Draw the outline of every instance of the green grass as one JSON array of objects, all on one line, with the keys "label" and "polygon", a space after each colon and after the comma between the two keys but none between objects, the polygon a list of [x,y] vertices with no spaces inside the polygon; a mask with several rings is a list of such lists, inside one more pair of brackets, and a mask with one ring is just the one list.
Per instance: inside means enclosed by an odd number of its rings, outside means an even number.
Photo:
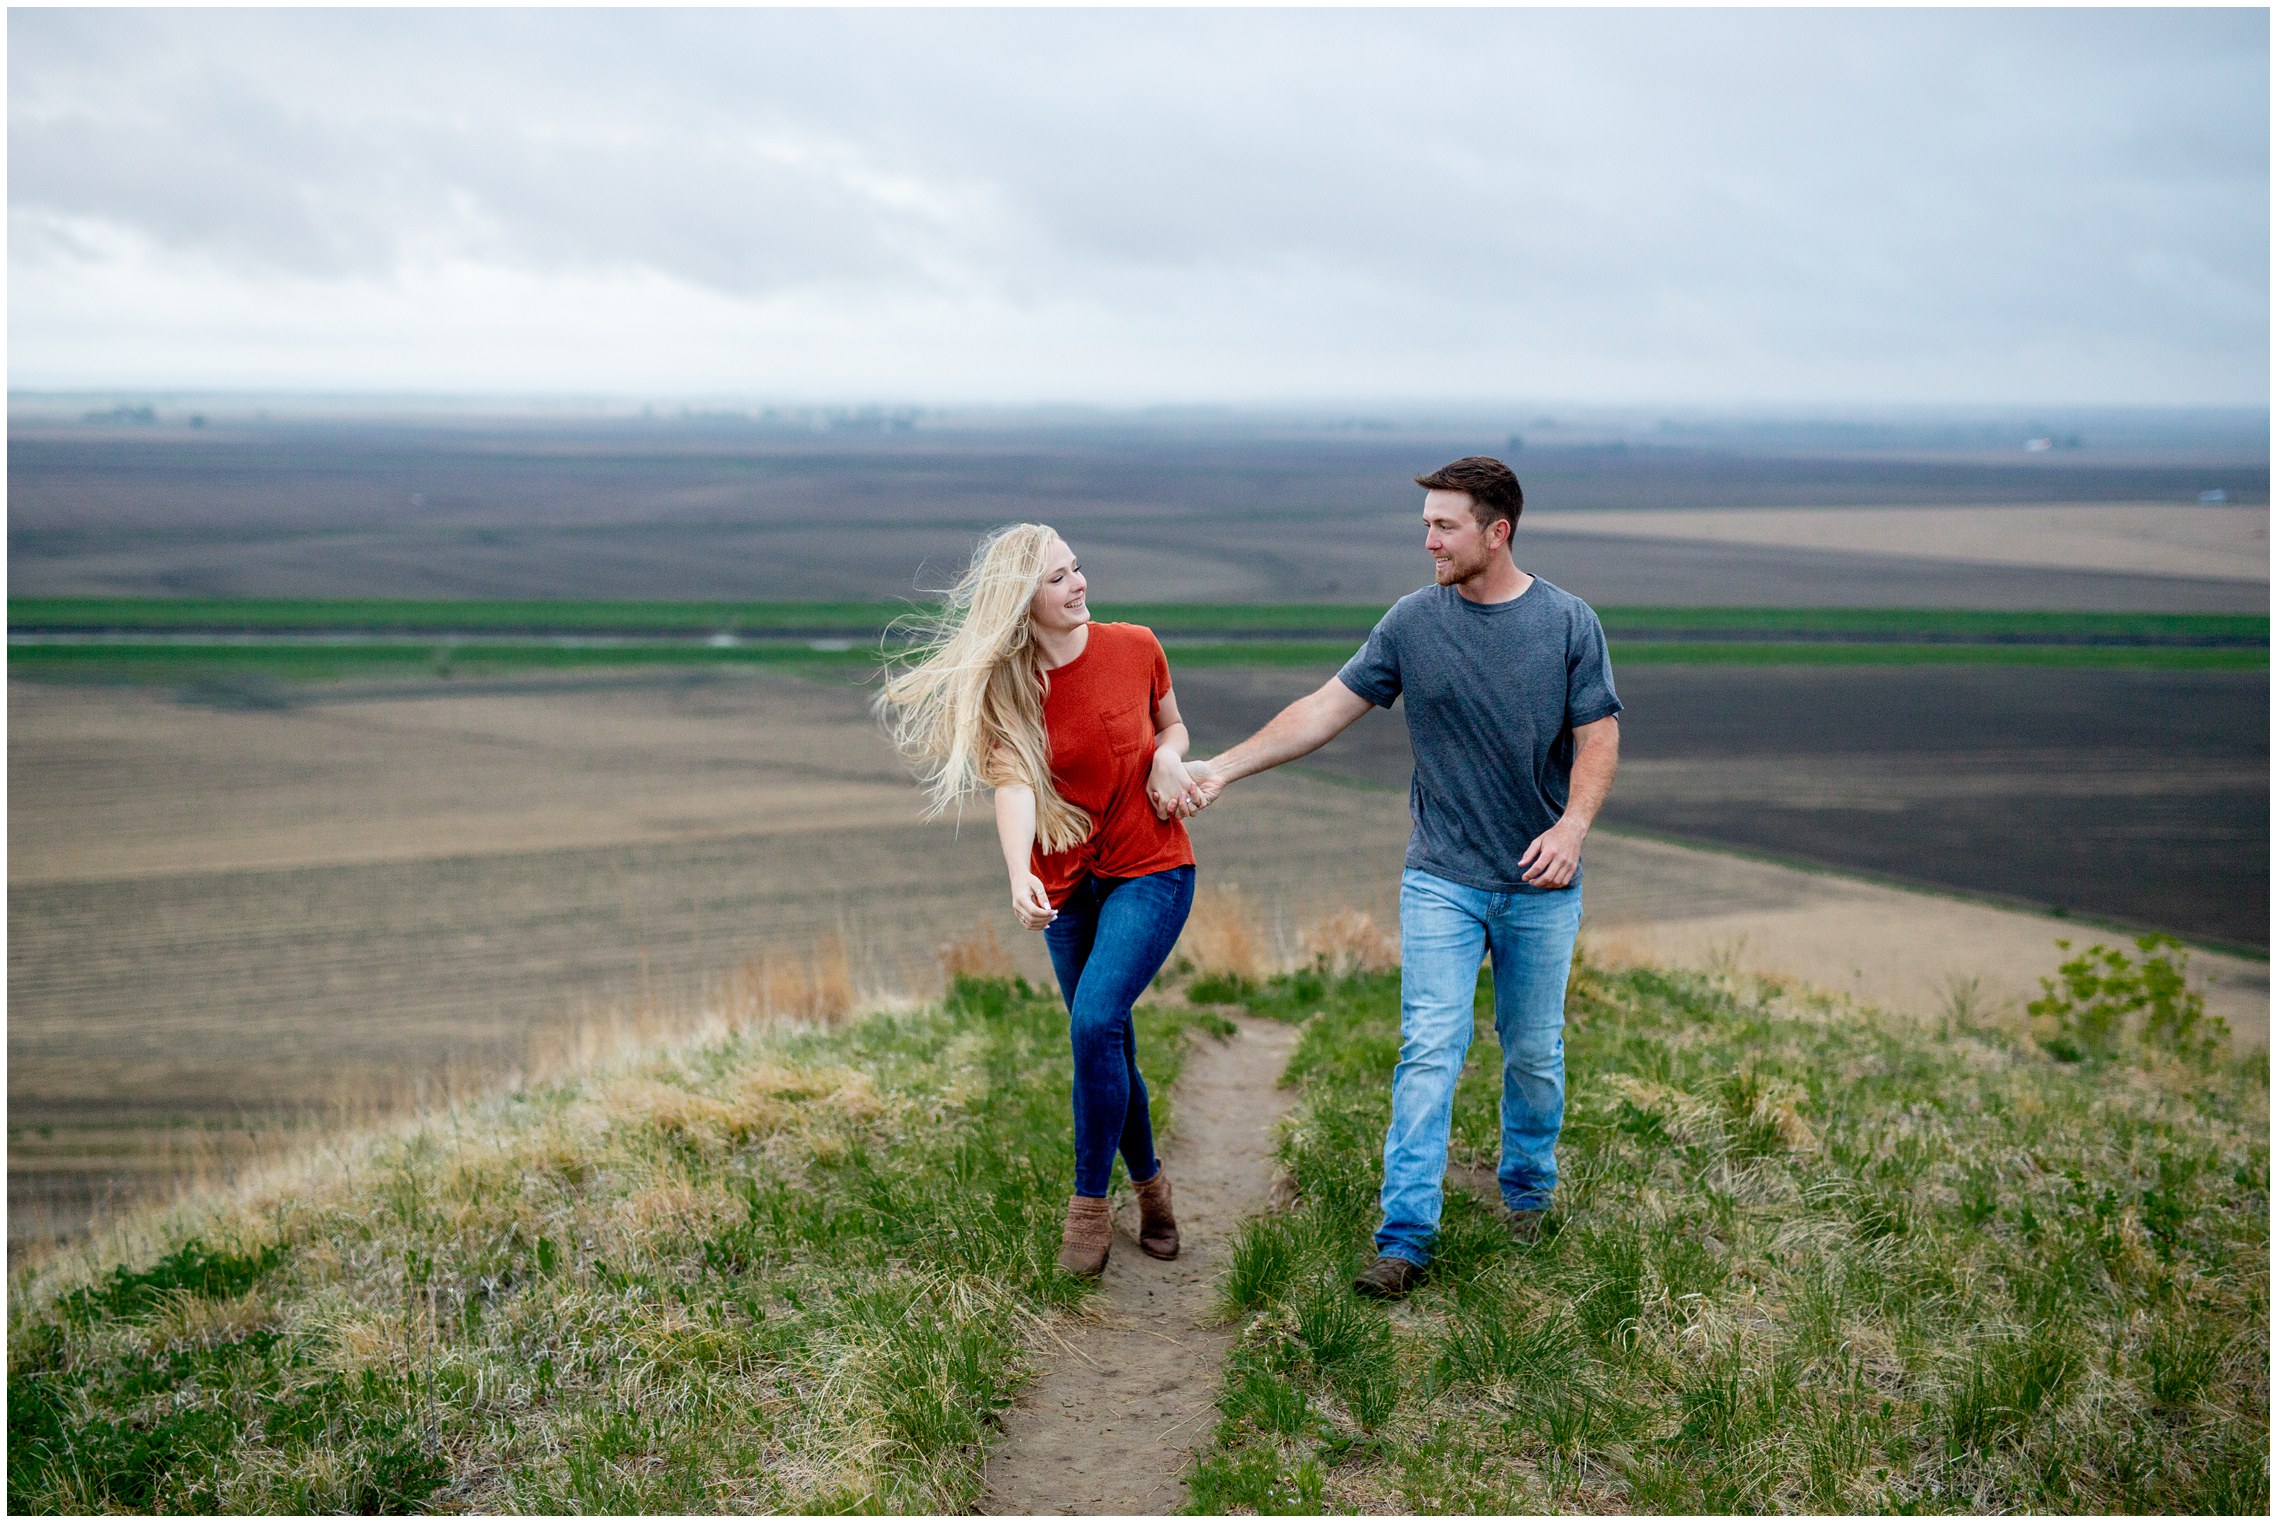
[{"label": "green grass", "polygon": [[124,644],[10,647],[7,664],[11,676],[40,680],[183,684],[251,676],[291,682],[321,682],[363,677],[479,678],[551,671],[593,671],[650,668],[729,668],[742,666],[867,671],[879,666],[875,649],[817,650],[802,641],[718,648],[703,646],[570,647],[507,643],[472,646],[389,644]]},{"label": "green grass", "polygon": [[256,631],[286,629],[500,631],[550,630],[718,632],[824,628],[857,632],[878,629],[913,605],[880,601],[794,602],[616,601],[553,599],[504,600],[246,599],[158,598],[10,598],[7,617],[12,628],[34,625],[52,629],[220,629]]},{"label": "green grass", "polygon": [[[1771,641],[1643,641],[1614,637],[1609,644],[1616,670],[1627,665],[1896,666],[2006,665],[2043,667],[2262,671],[2270,666],[2267,649],[2176,646],[1868,643]],[[1358,647],[1354,641],[1176,642],[1167,646],[1173,666],[1301,666],[1332,674]]]},{"label": "green grass", "polygon": [[[1221,1284],[1241,1331],[1219,1398],[1221,1421],[1190,1476],[1193,1510],[1458,1512],[2011,1511],[2265,1512],[2269,1506],[2267,1059],[2190,1064],[2134,1042],[2117,1059],[2059,1063],[2020,1029],[1951,1019],[1937,1030],[1690,975],[1582,970],[1568,1002],[1569,1098],[1558,1207],[1545,1241],[1521,1248],[1472,1195],[1450,1190],[1433,1277],[1395,1310],[1357,1300],[1347,1286],[1369,1254],[1397,1033],[1397,976],[1282,979],[1236,992],[1262,1012],[1312,1020],[1290,1069],[1302,1096],[1280,1154],[1300,1203],[1243,1227]],[[1492,1170],[1497,1144],[1492,1026],[1484,1022],[1453,1118],[1457,1161]]]},{"label": "green grass", "polygon": [[[253,676],[280,681],[327,681],[366,676],[481,676],[559,670],[758,666],[866,670],[879,664],[879,632],[914,605],[890,603],[117,599],[13,599],[10,628],[132,636],[137,631],[247,635],[318,630],[352,637],[337,645],[275,639],[11,646],[10,672],[30,679],[182,684]],[[2265,616],[1928,610],[1607,608],[1602,610],[1618,664],[1829,665],[2006,665],[2184,670],[2267,670],[2269,622]],[[1146,623],[1167,637],[1175,663],[1196,666],[1339,667],[1382,610],[1372,605],[1148,605],[1104,607],[1101,615]],[[660,642],[567,646],[538,638],[547,633]],[[743,643],[722,648],[695,636],[736,632]],[[848,650],[815,650],[814,638],[853,641]]]},{"label": "green grass", "polygon": [[[879,651],[859,644],[848,650],[817,650],[803,640],[781,640],[720,647],[692,644],[592,647],[510,643],[470,645],[387,643],[311,644],[120,644],[10,647],[7,670],[17,679],[182,685],[252,676],[286,682],[325,682],[367,677],[479,678],[551,671],[757,667],[867,672],[880,666]],[[1616,640],[1611,647],[1616,666],[1645,664],[1942,666],[2000,665],[2179,670],[2267,670],[2267,650],[2177,646],[1877,644],[1715,641],[1651,642]],[[1356,641],[1173,641],[1169,651],[1175,667],[1268,666],[1313,668],[1329,675],[1351,656]]]},{"label": "green grass", "polygon": [[[238,1199],[191,1202],[105,1261],[99,1252],[15,1272],[9,1305],[9,1505],[15,1511],[966,1511],[977,1501],[982,1450],[1023,1374],[1023,1338],[1037,1317],[1087,1294],[1053,1264],[1069,1177],[1065,1017],[1057,999],[1009,982],[965,980],[945,1003],[828,1028],[728,1034],[517,1091],[405,1127]],[[1221,1017],[1142,1010],[1144,1063],[1166,1095],[1191,1032]]]},{"label": "green grass", "polygon": [[2188,614],[2121,611],[2019,611],[1899,608],[1879,609],[1815,608],[1687,608],[1615,606],[1597,610],[1608,629],[1640,633],[1662,630],[1828,635],[1935,636],[1950,638],[2129,639],[2221,639],[2268,642],[2270,621],[2266,615]]},{"label": "green grass", "polygon": [[1947,665],[1984,665],[2191,670],[2266,670],[2270,664],[2268,648],[2128,645],[1927,644],[1821,642],[1649,641],[1615,637],[1609,641],[1615,666],[1641,664],[1942,666]]}]

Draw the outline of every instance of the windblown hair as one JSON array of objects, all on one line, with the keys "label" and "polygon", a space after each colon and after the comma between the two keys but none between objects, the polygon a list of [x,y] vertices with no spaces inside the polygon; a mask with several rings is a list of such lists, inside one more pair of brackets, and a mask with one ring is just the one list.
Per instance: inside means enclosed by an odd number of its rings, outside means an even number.
[{"label": "windblown hair", "polygon": [[1038,841],[1047,852],[1063,850],[1087,838],[1093,826],[1087,813],[1066,801],[1052,782],[1043,707],[1046,683],[1031,625],[1032,602],[1055,531],[1046,525],[1022,523],[994,530],[980,543],[967,568],[938,609],[913,621],[914,642],[888,677],[875,705],[896,747],[918,767],[932,818],[995,786],[1026,783],[1036,795]]}]

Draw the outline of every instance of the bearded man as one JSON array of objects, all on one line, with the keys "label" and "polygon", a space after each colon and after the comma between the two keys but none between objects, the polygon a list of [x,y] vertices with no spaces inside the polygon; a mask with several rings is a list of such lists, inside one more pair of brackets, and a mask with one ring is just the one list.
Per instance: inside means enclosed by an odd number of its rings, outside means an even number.
[{"label": "bearded man", "polygon": [[1503,1072],[1499,1185],[1510,1231],[1524,1243],[1537,1240],[1552,1202],[1564,1105],[1563,1001],[1582,910],[1581,847],[1617,771],[1619,711],[1603,629],[1587,603],[1514,565],[1510,542],[1524,505],[1520,482],[1503,462],[1479,455],[1416,478],[1435,583],[1398,600],[1335,678],[1283,711],[1252,737],[1192,771],[1196,783],[1181,812],[1205,806],[1235,780],[1314,752],[1370,710],[1405,697],[1414,764],[1410,799],[1413,828],[1401,883],[1402,1045],[1392,1080],[1392,1118],[1386,1137],[1377,1254],[1354,1287],[1380,1299],[1404,1296],[1425,1273],[1440,1217],[1455,1088],[1474,1032],[1473,998],[1482,958],[1490,958]]}]

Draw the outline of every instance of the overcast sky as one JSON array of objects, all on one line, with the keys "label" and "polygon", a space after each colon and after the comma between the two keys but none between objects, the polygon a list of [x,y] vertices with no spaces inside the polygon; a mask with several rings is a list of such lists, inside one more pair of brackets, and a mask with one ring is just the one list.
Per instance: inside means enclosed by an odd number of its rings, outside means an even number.
[{"label": "overcast sky", "polygon": [[9,379],[12,389],[133,386],[1006,402],[1564,401],[1831,408],[1880,404],[2267,404],[2269,364],[2269,37],[2266,11],[1743,12],[233,12],[20,10],[9,12]]}]

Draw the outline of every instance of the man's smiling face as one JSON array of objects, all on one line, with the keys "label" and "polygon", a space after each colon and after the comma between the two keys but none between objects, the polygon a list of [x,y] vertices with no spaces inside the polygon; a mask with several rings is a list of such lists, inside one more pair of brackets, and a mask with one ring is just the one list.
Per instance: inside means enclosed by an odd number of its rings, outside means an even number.
[{"label": "man's smiling face", "polygon": [[1422,517],[1426,532],[1426,547],[1432,558],[1436,582],[1443,586],[1459,586],[1486,572],[1496,551],[1507,541],[1510,525],[1499,518],[1484,531],[1479,526],[1470,493],[1433,488],[1426,493]]}]

